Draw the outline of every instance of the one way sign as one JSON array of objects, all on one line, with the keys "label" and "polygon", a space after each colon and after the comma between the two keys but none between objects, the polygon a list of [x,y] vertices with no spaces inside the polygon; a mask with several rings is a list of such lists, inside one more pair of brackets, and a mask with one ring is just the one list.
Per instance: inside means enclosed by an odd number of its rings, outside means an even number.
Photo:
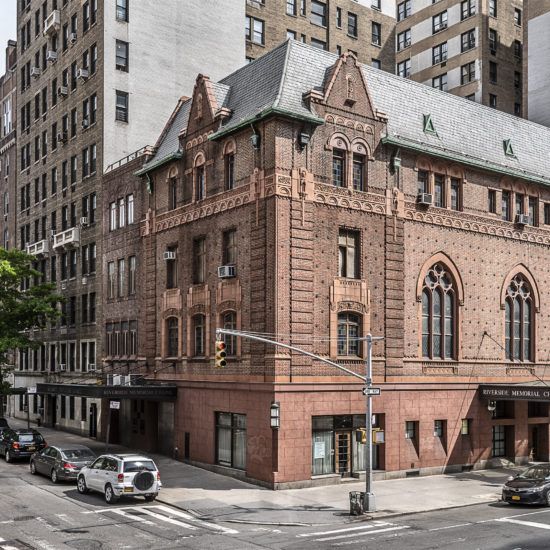
[{"label": "one way sign", "polygon": [[361,391],[363,391],[363,395],[368,396],[377,396],[381,394],[381,388],[376,388],[372,387],[370,388],[366,387]]}]

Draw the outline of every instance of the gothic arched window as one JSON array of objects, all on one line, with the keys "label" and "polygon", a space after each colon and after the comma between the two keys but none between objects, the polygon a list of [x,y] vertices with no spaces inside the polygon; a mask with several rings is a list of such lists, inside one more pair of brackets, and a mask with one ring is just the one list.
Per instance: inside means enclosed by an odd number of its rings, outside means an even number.
[{"label": "gothic arched window", "polygon": [[452,277],[443,264],[436,263],[428,272],[425,277],[422,292],[422,357],[432,359],[456,359],[456,294]]},{"label": "gothic arched window", "polygon": [[531,287],[524,277],[518,274],[513,278],[508,287],[506,292],[505,307],[505,342],[506,358],[511,360],[528,361],[532,361],[532,333],[534,325],[533,320],[533,300]]}]

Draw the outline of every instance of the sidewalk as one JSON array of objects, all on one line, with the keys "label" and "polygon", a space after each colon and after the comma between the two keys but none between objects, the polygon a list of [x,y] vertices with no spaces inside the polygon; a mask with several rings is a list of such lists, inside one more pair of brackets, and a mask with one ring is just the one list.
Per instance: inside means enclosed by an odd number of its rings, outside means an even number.
[{"label": "sidewalk", "polygon": [[[367,517],[355,518],[349,515],[349,491],[365,491],[364,482],[351,481],[337,485],[300,489],[273,491],[176,461],[164,456],[147,453],[157,462],[164,486],[157,501],[190,511],[201,518],[220,521],[267,524],[301,524],[314,525],[361,520]],[[448,475],[442,475],[379,481],[374,483],[377,511],[368,515],[372,518],[379,518],[497,501],[500,497],[500,490],[503,483],[516,470],[503,468]],[[50,444],[75,443],[87,445],[98,454],[105,453],[105,444],[91,439],[47,428],[41,427],[40,431]],[[117,445],[109,445],[109,452],[131,452],[131,450]],[[12,427],[26,427],[26,422],[7,418]]]}]

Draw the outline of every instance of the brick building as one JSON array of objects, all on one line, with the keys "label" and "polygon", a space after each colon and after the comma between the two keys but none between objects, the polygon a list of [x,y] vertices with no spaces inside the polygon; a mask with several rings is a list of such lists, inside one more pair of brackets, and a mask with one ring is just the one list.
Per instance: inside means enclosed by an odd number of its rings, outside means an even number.
[{"label": "brick building", "polygon": [[[360,383],[313,359],[245,339],[227,337],[228,365],[224,370],[213,367],[215,328],[221,326],[265,334],[335,360],[358,373],[364,372],[365,349],[360,337],[369,332],[385,339],[374,346],[374,381],[383,391],[374,401],[374,419],[385,440],[375,446],[374,459],[379,476],[435,473],[529,459],[548,460],[550,451],[548,395],[545,385],[550,307],[541,290],[549,283],[546,266],[550,252],[550,199],[547,156],[537,145],[550,137],[543,127],[358,63],[352,54],[339,56],[291,40],[218,82],[199,74],[192,98],[180,100],[152,154],[136,162],[138,182],[129,165],[113,171],[104,185],[111,190],[102,215],[113,220],[104,251],[105,284],[114,288],[105,306],[103,361],[107,372],[131,360],[127,373],[178,386],[174,408],[129,401],[117,421],[117,429],[149,450],[169,441],[178,457],[278,488],[335,482],[364,470],[364,446],[355,439],[353,430],[364,425],[365,405]],[[141,236],[117,226],[117,200],[133,189]],[[127,269],[117,262],[137,256],[136,299],[129,296]],[[133,356],[123,344],[132,321],[137,321],[137,351]],[[280,406],[280,429],[269,428],[271,404]]]},{"label": "brick building", "polygon": [[[208,67],[219,76],[240,65],[246,54],[241,32],[246,9],[240,0],[222,4],[213,0],[166,0],[161,3],[87,0],[18,0],[17,28],[18,38],[18,79],[17,92],[18,118],[17,169],[18,181],[11,208],[17,211],[17,228],[10,243],[36,256],[35,266],[42,274],[42,280],[56,283],[58,291],[66,297],[58,325],[35,336],[42,343],[39,349],[19,351],[14,384],[19,387],[31,387],[41,383],[96,383],[97,350],[101,348],[101,333],[97,334],[96,323],[101,317],[101,277],[102,258],[101,175],[113,164],[135,152],[157,137],[182,89],[193,87],[193,80],[189,76],[204,66],[203,52],[207,47],[218,51],[218,56],[209,58]],[[94,435],[99,425],[100,400],[59,393],[30,396],[29,406],[33,419],[40,415],[45,423]],[[205,22],[211,18],[224,19],[224,26],[215,34],[205,32]],[[133,223],[131,202],[125,211],[128,225]],[[15,413],[23,416],[24,399],[21,395]]]},{"label": "brick building", "polygon": [[522,87],[523,0],[514,0],[506,2],[495,0],[450,0],[435,2],[420,0],[405,0],[397,3],[396,44],[396,73],[426,84],[521,117],[523,109]]}]

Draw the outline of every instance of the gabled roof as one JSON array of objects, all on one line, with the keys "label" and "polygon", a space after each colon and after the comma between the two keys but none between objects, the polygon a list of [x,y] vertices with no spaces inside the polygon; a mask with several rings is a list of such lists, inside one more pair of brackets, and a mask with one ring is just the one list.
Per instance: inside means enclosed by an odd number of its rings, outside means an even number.
[{"label": "gabled roof", "polygon": [[155,146],[156,150],[155,155],[136,173],[139,175],[143,174],[161,165],[169,160],[176,158],[181,155],[179,140],[179,135],[182,130],[186,128],[188,121],[191,104],[192,102],[190,98],[186,98],[179,101],[177,106],[166,125]]},{"label": "gabled roof", "polygon": [[[550,156],[547,147],[550,143],[550,128],[545,127],[410,80],[363,65],[361,69],[368,87],[374,110],[387,114],[387,135],[383,137],[383,142],[445,158],[496,172],[550,185]],[[296,41],[289,40],[255,61],[244,66],[211,86],[219,107],[228,109],[232,115],[221,120],[219,130],[209,137],[215,139],[272,114],[278,114],[319,124],[323,121],[304,100],[304,95],[313,90],[321,92],[338,58],[336,54],[320,50]],[[178,150],[177,135],[187,124],[189,101],[181,106],[158,148],[157,153],[141,172],[147,171]],[[425,132],[424,119],[429,115],[436,132]],[[507,154],[503,143],[508,140],[515,155]]]}]

